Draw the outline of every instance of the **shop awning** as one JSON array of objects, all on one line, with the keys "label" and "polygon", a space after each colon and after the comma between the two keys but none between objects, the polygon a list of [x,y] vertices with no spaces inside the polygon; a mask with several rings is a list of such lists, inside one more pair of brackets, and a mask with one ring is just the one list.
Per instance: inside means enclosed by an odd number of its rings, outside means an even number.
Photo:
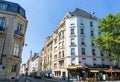
[{"label": "shop awning", "polygon": [[66,69],[71,70],[76,70],[78,68],[75,66],[70,66]]},{"label": "shop awning", "polygon": [[66,69],[71,70],[83,69],[82,68],[82,66],[70,66]]},{"label": "shop awning", "polygon": [[97,72],[96,73],[100,71],[96,70],[90,70],[90,72],[95,72],[93,73]]},{"label": "shop awning", "polygon": [[[120,72],[120,70],[113,70],[112,72]],[[109,70],[104,70],[104,72],[111,72]]]}]

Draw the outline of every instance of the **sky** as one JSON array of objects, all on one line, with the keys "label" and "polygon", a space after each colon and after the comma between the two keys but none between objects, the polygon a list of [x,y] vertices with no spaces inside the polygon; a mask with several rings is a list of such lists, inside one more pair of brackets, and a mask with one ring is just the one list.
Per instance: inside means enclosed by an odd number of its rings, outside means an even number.
[{"label": "sky", "polygon": [[22,56],[22,63],[26,63],[27,61],[30,57],[30,51],[32,50],[33,53],[40,53],[42,48],[43,48],[44,42],[47,36],[51,35],[53,32],[58,26],[60,22],[64,16],[67,12],[72,12],[77,8],[84,10],[88,12],[94,11],[95,12],[95,16],[101,19],[102,18],[106,17],[108,13],[110,13],[115,14],[120,12],[120,0],[6,0],[9,1],[17,3],[23,7],[26,11],[26,16],[28,21],[27,32],[26,30],[25,44],[27,44],[27,46],[24,46]]}]

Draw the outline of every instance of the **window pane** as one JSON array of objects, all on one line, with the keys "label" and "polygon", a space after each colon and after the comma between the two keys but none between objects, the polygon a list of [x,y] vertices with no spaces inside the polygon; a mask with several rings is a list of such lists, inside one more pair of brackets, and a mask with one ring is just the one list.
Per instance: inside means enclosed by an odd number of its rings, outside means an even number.
[{"label": "window pane", "polygon": [[75,55],[75,48],[71,48],[71,55]]},{"label": "window pane", "polygon": [[74,29],[71,29],[71,35],[75,34],[74,33]]}]

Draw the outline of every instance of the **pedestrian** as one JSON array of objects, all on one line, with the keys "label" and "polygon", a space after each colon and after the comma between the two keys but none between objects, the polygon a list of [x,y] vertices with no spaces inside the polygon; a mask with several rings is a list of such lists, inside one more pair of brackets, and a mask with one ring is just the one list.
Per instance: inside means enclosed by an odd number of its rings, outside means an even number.
[{"label": "pedestrian", "polygon": [[105,82],[106,78],[105,74],[103,74],[103,75],[103,79]]}]

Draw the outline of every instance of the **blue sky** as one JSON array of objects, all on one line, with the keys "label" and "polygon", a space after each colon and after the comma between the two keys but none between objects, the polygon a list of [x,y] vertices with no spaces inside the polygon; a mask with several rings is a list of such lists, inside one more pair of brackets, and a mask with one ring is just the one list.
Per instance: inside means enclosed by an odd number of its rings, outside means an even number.
[{"label": "blue sky", "polygon": [[6,0],[9,1],[14,2],[20,4],[26,11],[26,16],[28,21],[28,26],[26,34],[25,43],[29,45],[27,46],[25,46],[23,50],[22,59],[22,63],[25,63],[28,59],[30,55],[30,51],[32,50],[34,54],[34,52],[40,52],[42,48],[46,37],[52,34],[52,31],[57,27],[59,23],[67,12],[70,11],[72,12],[73,11],[77,8],[79,8],[88,12],[94,11],[96,16],[99,18],[101,18],[106,17],[108,13],[110,13],[115,14],[120,12],[120,1],[118,0]]}]

